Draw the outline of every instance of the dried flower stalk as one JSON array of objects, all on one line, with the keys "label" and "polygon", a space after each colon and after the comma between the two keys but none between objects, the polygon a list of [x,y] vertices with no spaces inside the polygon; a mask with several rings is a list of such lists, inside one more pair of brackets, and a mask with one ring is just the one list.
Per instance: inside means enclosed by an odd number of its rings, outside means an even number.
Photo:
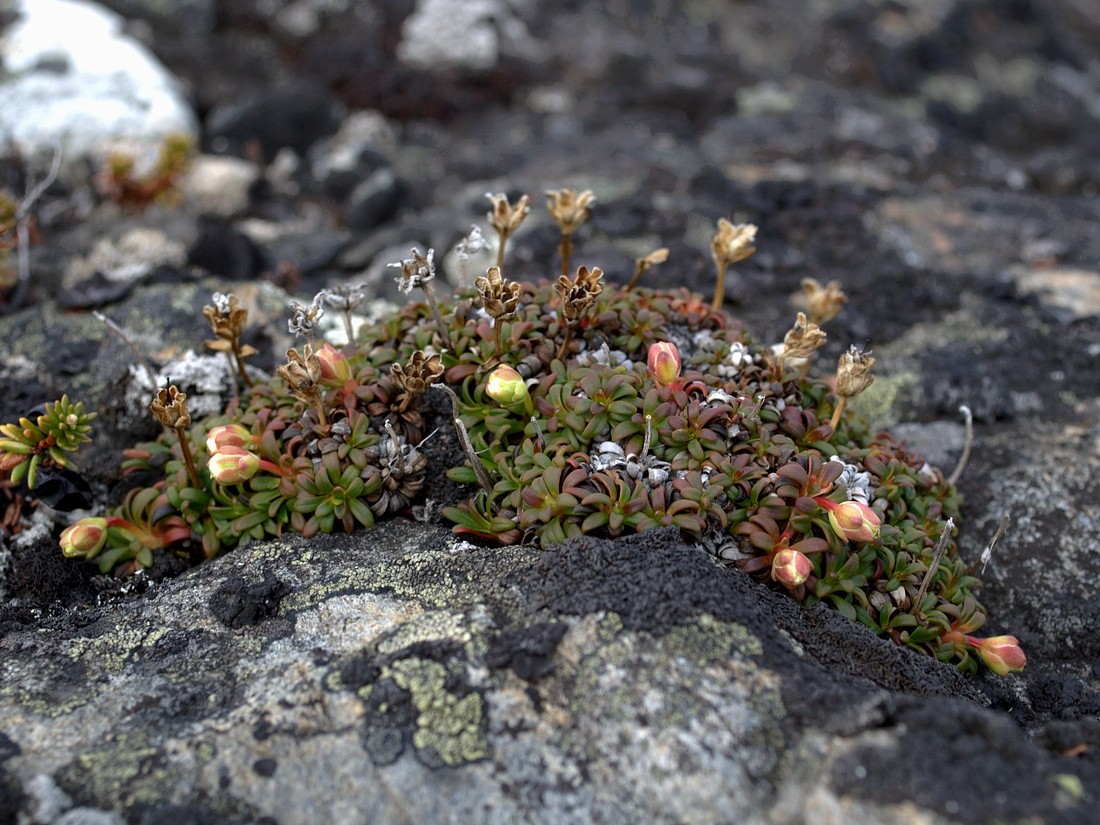
[{"label": "dried flower stalk", "polygon": [[569,276],[573,248],[572,235],[589,217],[588,206],[596,199],[590,189],[578,193],[575,189],[566,189],[546,191],[546,195],[548,199],[547,208],[551,216],[557,224],[561,233],[559,248],[561,260],[561,276]]},{"label": "dried flower stalk", "polygon": [[502,358],[504,354],[502,339],[502,325],[504,321],[514,318],[518,308],[521,289],[520,283],[509,281],[503,277],[499,266],[492,266],[487,271],[486,276],[475,278],[474,285],[479,294],[483,308],[493,319],[494,339],[497,357]]},{"label": "dried flower stalk", "polygon": [[655,250],[643,257],[636,259],[634,272],[632,278],[625,287],[626,291],[631,291],[638,283],[641,277],[652,267],[667,261],[669,254],[669,249],[662,247]]},{"label": "dried flower stalk", "polygon": [[720,309],[724,299],[726,273],[730,266],[748,258],[756,251],[753,245],[758,227],[752,224],[734,224],[722,217],[718,222],[718,229],[711,242],[712,255],[716,266],[717,281],[712,306],[715,311]]},{"label": "dried flower stalk", "polygon": [[396,411],[402,414],[408,407],[412,401],[442,376],[444,370],[441,356],[437,353],[427,357],[423,351],[417,350],[412,354],[411,359],[405,366],[395,363],[391,367],[391,373],[397,383],[404,392],[404,396]]},{"label": "dried flower stalk", "polygon": [[830,421],[830,427],[835,431],[848,398],[858,395],[870,386],[874,380],[871,370],[876,361],[870,354],[853,346],[839,357],[836,379],[838,402]]},{"label": "dried flower stalk", "polygon": [[804,313],[798,312],[796,318],[796,322],[789,331],[785,334],[779,358],[779,365],[781,371],[789,361],[798,364],[800,378],[805,378],[813,355],[826,343],[827,334],[814,323],[808,320]]},{"label": "dried flower stalk", "polygon": [[434,262],[434,249],[429,248],[426,255],[422,255],[417,248],[413,246],[410,258],[388,264],[389,267],[401,268],[401,274],[395,279],[402,294],[409,294],[413,288],[420,288],[424,293],[435,320],[438,333],[443,341],[449,343],[449,336],[436,302],[432,285],[436,272]]},{"label": "dried flower stalk", "polygon": [[487,214],[487,219],[498,235],[498,249],[496,265],[503,267],[505,248],[507,240],[520,226],[529,212],[528,196],[524,195],[518,200],[515,206],[511,205],[506,194],[502,193],[494,194],[487,192],[486,196],[491,203],[492,209]]},{"label": "dried flower stalk", "polygon": [[157,420],[164,426],[176,432],[181,449],[185,468],[192,485],[197,488],[201,487],[197,470],[187,436],[187,430],[191,424],[191,417],[187,409],[186,402],[187,395],[179,390],[174,384],[159,390],[150,404],[150,409]]},{"label": "dried flower stalk", "polygon": [[356,345],[351,314],[362,303],[366,296],[365,285],[361,283],[353,283],[325,289],[322,293],[325,303],[341,312],[347,339],[347,346],[348,350],[354,350]]},{"label": "dried flower stalk", "polygon": [[571,342],[573,330],[586,316],[594,304],[596,298],[602,291],[601,281],[603,273],[599,267],[595,267],[591,270],[582,265],[573,279],[561,275],[555,285],[555,290],[562,299],[562,312],[566,325],[565,335],[557,355],[558,360],[564,360]]},{"label": "dried flower stalk", "polygon": [[803,278],[801,284],[810,322],[821,325],[835,318],[842,310],[848,299],[837,280],[830,281],[824,285],[812,278]]},{"label": "dried flower stalk", "polygon": [[294,347],[287,351],[287,363],[276,368],[277,374],[288,386],[291,393],[301,400],[313,406],[317,413],[319,423],[323,426],[327,425],[327,417],[318,387],[321,377],[320,363],[311,346],[307,344],[300,355]]},{"label": "dried flower stalk", "polygon": [[251,388],[253,383],[248,374],[243,359],[258,352],[255,348],[248,345],[241,345],[240,338],[247,324],[248,310],[241,305],[235,295],[216,292],[212,295],[213,305],[204,306],[203,313],[217,339],[204,342],[206,347],[212,350],[224,352],[230,364],[230,372],[239,374],[245,388]]}]

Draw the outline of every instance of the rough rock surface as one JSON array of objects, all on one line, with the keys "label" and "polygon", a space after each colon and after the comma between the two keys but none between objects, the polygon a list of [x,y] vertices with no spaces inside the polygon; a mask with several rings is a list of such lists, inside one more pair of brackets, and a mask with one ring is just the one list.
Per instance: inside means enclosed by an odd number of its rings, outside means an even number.
[{"label": "rough rock surface", "polygon": [[[1043,751],[1004,715],[990,711],[980,682],[870,636],[830,610],[805,610],[709,560],[665,530],[618,542],[579,541],[541,553],[531,548],[475,548],[437,528],[398,520],[359,536],[280,541],[247,547],[131,599],[83,611],[78,626],[64,620],[29,627],[5,624],[0,726],[12,744],[5,771],[49,773],[76,804],[121,811],[150,823],[195,800],[221,821],[538,822],[720,822],[733,810],[746,822],[829,822],[841,810],[849,821],[973,822],[1037,814],[1086,823],[1088,814],[1059,790],[1074,777],[1088,788],[1100,780],[1096,767]],[[329,793],[302,793],[322,778]],[[909,770],[890,769],[903,754]]]},{"label": "rough rock surface", "polygon": [[[461,22],[494,50],[435,62],[414,58],[427,14],[449,3],[217,0],[182,34],[155,0],[112,1],[192,94],[206,151],[235,153],[260,173],[223,211],[209,206],[216,178],[193,183],[203,197],[128,215],[71,184],[43,198],[26,307],[3,306],[0,418],[6,422],[66,390],[100,411],[95,441],[80,459],[99,501],[119,500],[118,450],[157,431],[126,399],[137,362],[160,374],[208,336],[200,310],[213,290],[233,289],[253,311],[257,367],[269,370],[288,344],[282,306],[329,284],[364,281],[378,311],[401,298],[385,265],[413,245],[434,247],[452,283],[470,277],[448,251],[486,213],[485,191],[532,194],[569,185],[595,189],[593,219],[576,233],[577,258],[625,281],[637,256],[667,245],[672,257],[651,279],[711,291],[708,242],[718,216],[759,224],[758,253],[729,276],[727,307],[766,343],[789,327],[801,277],[841,280],[850,297],[820,364],[854,343],[874,346],[879,379],[858,406],[950,469],[962,449],[961,403],[973,410],[977,442],[959,486],[964,496],[961,555],[976,560],[1006,511],[1010,526],[983,575],[989,632],[1018,635],[1030,661],[1020,676],[971,678],[878,640],[826,609],[805,610],[661,532],[616,542],[588,540],[547,550],[475,547],[455,540],[431,506],[365,533],[251,545],[184,573],[182,561],[163,557],[151,574],[119,584],[58,556],[50,513],[4,545],[8,599],[0,608],[0,821],[255,822],[483,822],[1092,823],[1100,786],[1100,555],[1096,551],[1100,465],[1100,313],[1096,309],[1100,208],[1100,15],[1084,0],[657,2],[475,3]],[[63,282],[74,261],[88,261],[101,238],[122,239],[133,230],[153,231],[188,248],[125,282]],[[511,277],[552,275],[557,233],[536,209],[510,248]],[[3,184],[22,192],[20,165],[3,163]],[[439,462],[453,445],[443,431],[427,446]],[[93,306],[121,327],[128,345],[89,313]],[[428,492],[435,503],[457,493],[440,480]]]}]

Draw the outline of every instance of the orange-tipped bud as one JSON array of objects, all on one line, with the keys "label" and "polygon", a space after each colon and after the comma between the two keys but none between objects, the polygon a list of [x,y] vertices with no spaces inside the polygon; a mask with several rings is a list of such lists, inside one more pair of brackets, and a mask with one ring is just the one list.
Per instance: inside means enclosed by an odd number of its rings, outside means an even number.
[{"label": "orange-tipped bud", "polygon": [[528,398],[528,390],[524,379],[517,371],[510,367],[504,365],[496,367],[490,375],[486,385],[486,394],[499,403],[506,406],[521,402]]},{"label": "orange-tipped bud", "polygon": [[101,551],[107,540],[107,519],[99,517],[81,519],[64,530],[60,537],[60,546],[64,555],[69,558],[82,557],[88,559],[92,559]]},{"label": "orange-tipped bud", "polygon": [[813,571],[813,563],[804,553],[793,549],[787,548],[776,553],[772,560],[771,574],[772,579],[791,589],[795,589],[804,583]]},{"label": "orange-tipped bud", "polygon": [[247,448],[255,443],[255,438],[247,428],[237,424],[228,424],[214,427],[208,431],[206,439],[206,446],[208,454],[213,455],[228,447]]},{"label": "orange-tipped bud", "polygon": [[1002,635],[979,640],[973,639],[974,642],[978,642],[978,653],[983,663],[996,674],[1003,676],[1009,673],[1022,671],[1026,664],[1026,657],[1016,638],[1010,635]]},{"label": "orange-tipped bud", "polygon": [[665,386],[670,385],[679,377],[681,369],[681,357],[675,344],[668,342],[660,342],[651,345],[648,350],[647,365],[650,372],[658,383]]},{"label": "orange-tipped bud", "polygon": [[868,542],[875,540],[879,534],[881,523],[879,516],[868,506],[860,502],[851,500],[838,504],[828,499],[819,499],[821,503],[830,502],[824,505],[829,511],[829,522],[838,535],[849,541]]},{"label": "orange-tipped bud", "polygon": [[336,386],[341,386],[352,377],[351,367],[346,356],[329,343],[325,343],[315,354],[320,367],[322,382]]},{"label": "orange-tipped bud", "polygon": [[260,467],[260,457],[240,447],[234,446],[226,446],[209,458],[207,466],[213,480],[217,483],[223,485],[238,484],[252,477]]}]

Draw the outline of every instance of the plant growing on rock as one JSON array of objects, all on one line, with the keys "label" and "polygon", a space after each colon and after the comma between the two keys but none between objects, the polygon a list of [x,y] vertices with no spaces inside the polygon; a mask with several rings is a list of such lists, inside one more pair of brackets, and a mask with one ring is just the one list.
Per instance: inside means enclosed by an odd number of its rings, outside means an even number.
[{"label": "plant growing on rock", "polygon": [[175,196],[177,181],[187,167],[194,149],[194,141],[186,134],[169,134],[163,140],[152,168],[143,173],[138,171],[136,159],[127,153],[117,152],[108,157],[104,168],[96,177],[96,185],[100,192],[114,201],[123,209],[132,212],[139,212],[157,201],[171,200]]},{"label": "plant growing on rock", "polygon": [[96,413],[86,413],[81,402],[73,403],[64,395],[58,401],[46,404],[33,420],[24,416],[18,422],[0,425],[0,471],[15,484],[25,483],[32,491],[36,486],[40,469],[45,466],[72,467],[71,456],[81,445],[90,441],[91,422],[96,417]]},{"label": "plant growing on rock", "polygon": [[[972,671],[979,660],[1000,674],[1022,668],[1024,657],[1010,637],[976,638],[985,616],[974,594],[979,584],[952,541],[959,497],[942,473],[886,434],[875,434],[844,406],[871,383],[872,357],[855,349],[842,356],[833,384],[810,375],[826,334],[819,326],[837,315],[846,300],[836,284],[805,286],[809,315],[800,313],[780,346],[760,347],[734,318],[687,291],[608,285],[600,268],[583,265],[549,285],[510,282],[497,265],[451,300],[432,295],[433,253],[415,251],[399,265],[401,290],[425,289],[428,303],[412,303],[341,351],[311,339],[321,299],[294,308],[290,328],[309,342],[268,380],[256,380],[222,416],[192,422],[168,388],[160,402],[171,434],[129,451],[123,468],[160,474],[153,486],[135,492],[105,520],[85,520],[65,533],[65,553],[98,560],[99,566],[149,564],[152,551],[200,546],[207,557],[242,542],[295,530],[305,535],[370,527],[376,520],[405,512],[422,496],[430,471],[472,486],[468,500],[443,511],[458,533],[504,544],[536,540],[544,546],[579,535],[614,536],[670,525],[726,563],[810,606],[820,601],[895,642]],[[721,222],[712,246],[721,284],[727,267],[750,256],[756,227]],[[466,461],[451,468],[431,467],[422,448],[429,428],[454,424]],[[527,214],[526,198],[514,205],[495,194],[490,218],[500,250]],[[570,236],[591,196],[560,193],[550,202],[563,233]],[[449,418],[428,403],[433,386],[444,390],[452,404]],[[215,331],[233,353],[241,330]],[[640,271],[668,256],[659,249]]]}]

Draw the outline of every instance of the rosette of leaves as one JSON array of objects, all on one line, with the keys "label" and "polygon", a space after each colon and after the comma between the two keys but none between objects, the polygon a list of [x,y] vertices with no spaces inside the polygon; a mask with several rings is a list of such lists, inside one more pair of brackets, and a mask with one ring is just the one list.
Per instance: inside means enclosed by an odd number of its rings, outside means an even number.
[{"label": "rosette of leaves", "polygon": [[307,539],[319,532],[330,533],[337,524],[346,532],[351,532],[357,524],[363,527],[373,527],[375,517],[364,499],[382,488],[381,473],[369,472],[366,479],[362,478],[360,468],[351,463],[343,465],[336,452],[328,452],[312,468],[300,470],[294,479],[297,495],[292,506],[291,525]]},{"label": "rosette of leaves", "polygon": [[179,515],[174,513],[163,491],[157,487],[136,488],[129,492],[120,506],[114,509],[107,517],[107,540],[104,549],[94,560],[102,573],[107,573],[123,562],[132,562],[143,567],[151,567],[153,562],[152,552],[191,539],[191,529]]},{"label": "rosette of leaves", "polygon": [[40,468],[51,464],[65,468],[72,468],[72,461],[69,454],[75,453],[81,445],[90,441],[91,422],[96,417],[96,413],[86,413],[82,402],[72,403],[66,394],[57,401],[45,404],[34,418],[22,417],[18,422],[0,425],[0,473],[6,473],[14,484],[25,483],[29,490],[35,488]]}]

